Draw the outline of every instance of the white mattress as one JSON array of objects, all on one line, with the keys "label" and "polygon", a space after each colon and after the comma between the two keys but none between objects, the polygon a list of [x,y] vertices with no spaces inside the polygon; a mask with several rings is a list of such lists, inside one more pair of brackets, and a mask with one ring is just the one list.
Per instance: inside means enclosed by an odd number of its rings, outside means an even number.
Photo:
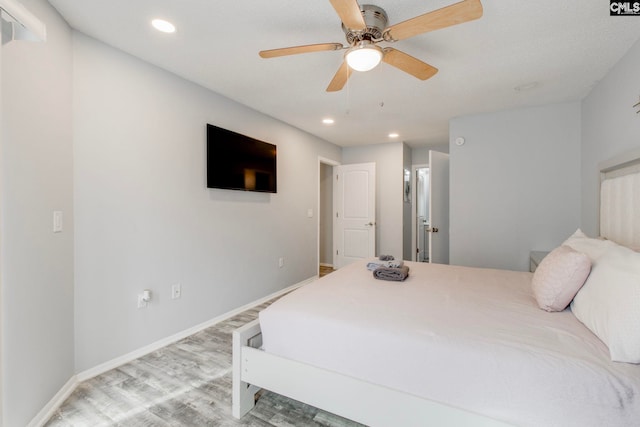
[{"label": "white mattress", "polygon": [[611,362],[607,347],[569,312],[549,313],[538,308],[530,290],[531,273],[406,262],[411,270],[406,282],[387,282],[374,279],[361,261],[345,267],[282,298],[259,314],[265,351],[461,408],[518,425],[529,426],[613,426],[640,425],[640,365]]}]

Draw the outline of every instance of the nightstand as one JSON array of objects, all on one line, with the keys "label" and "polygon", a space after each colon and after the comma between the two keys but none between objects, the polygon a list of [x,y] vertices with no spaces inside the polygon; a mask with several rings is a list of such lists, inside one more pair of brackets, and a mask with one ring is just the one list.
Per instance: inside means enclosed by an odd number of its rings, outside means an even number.
[{"label": "nightstand", "polygon": [[530,272],[535,272],[535,271],[542,260],[549,252],[547,251],[531,251],[530,254]]}]

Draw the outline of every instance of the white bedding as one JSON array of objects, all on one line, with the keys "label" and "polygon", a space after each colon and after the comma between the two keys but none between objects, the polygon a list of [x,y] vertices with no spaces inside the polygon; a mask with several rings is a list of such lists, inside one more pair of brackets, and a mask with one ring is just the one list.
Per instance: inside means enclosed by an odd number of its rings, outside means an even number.
[{"label": "white bedding", "polygon": [[374,279],[365,262],[358,262],[345,267],[282,298],[259,314],[265,351],[454,406],[518,425],[529,426],[613,426],[640,425],[640,365],[611,362],[607,347],[568,311],[550,314],[538,308],[531,291],[531,273],[405,262],[411,268],[409,278],[403,282],[387,282]]}]

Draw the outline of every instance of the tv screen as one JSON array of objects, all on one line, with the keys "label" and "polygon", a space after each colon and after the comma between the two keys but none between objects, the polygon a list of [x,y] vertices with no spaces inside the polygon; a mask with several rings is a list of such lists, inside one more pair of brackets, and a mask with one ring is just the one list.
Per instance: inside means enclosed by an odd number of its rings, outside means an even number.
[{"label": "tv screen", "polygon": [[214,188],[251,191],[277,193],[276,146],[259,140],[208,124],[207,125],[207,188]]}]

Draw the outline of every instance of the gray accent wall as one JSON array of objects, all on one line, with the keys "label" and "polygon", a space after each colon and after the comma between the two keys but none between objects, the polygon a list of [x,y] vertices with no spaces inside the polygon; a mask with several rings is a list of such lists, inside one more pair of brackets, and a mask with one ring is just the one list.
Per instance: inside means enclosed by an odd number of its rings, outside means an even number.
[{"label": "gray accent wall", "polygon": [[599,163],[630,151],[640,149],[640,114],[636,113],[639,109],[631,107],[640,100],[640,42],[637,42],[629,51],[593,89],[589,95],[582,101],[582,162],[581,166],[582,196],[582,227],[584,232],[595,237],[599,230],[598,202],[599,198]]},{"label": "gray accent wall", "polygon": [[[47,25],[47,43],[11,42],[1,48],[0,86],[2,127],[0,137],[0,242],[2,426],[26,426],[77,374],[180,332],[317,274],[318,157],[341,162],[340,148],[80,34],[73,32],[45,0],[26,0],[22,2]],[[213,123],[278,145],[278,193],[273,195],[206,189],[206,123]],[[52,211],[63,211],[63,233],[52,233]],[[153,291],[149,307],[137,309],[137,295],[145,289]],[[182,298],[170,299],[171,284],[182,285]],[[284,266],[279,269],[278,258],[284,258]]]},{"label": "gray accent wall", "polygon": [[[76,238],[75,293],[76,371],[83,371],[208,320],[318,274],[318,156],[340,162],[340,148],[266,116],[79,33],[74,33],[74,129]],[[206,122],[278,145],[278,193],[268,194],[205,188]],[[137,296],[145,289],[152,290],[152,300],[147,308],[137,309]],[[181,283],[182,298],[171,300],[171,285]],[[284,266],[279,269],[278,258],[284,258]],[[310,208],[315,213],[310,219],[307,214]]]},{"label": "gray accent wall", "polygon": [[[450,264],[528,271],[530,250],[552,250],[580,226],[580,104],[575,102],[540,107],[528,108],[456,118],[450,122],[450,175],[451,179],[450,218]],[[459,147],[452,142],[458,137],[464,137],[467,142]]]},{"label": "gray accent wall", "polygon": [[[41,0],[23,0],[22,4],[47,25],[47,43],[13,41],[1,47],[2,57],[1,81],[0,192],[0,249],[2,349],[1,377],[3,391],[2,422],[5,427],[26,426],[74,374],[73,271],[73,247],[74,227],[73,202],[72,91],[72,58],[71,31],[49,4]],[[53,211],[63,211],[63,232],[53,234],[52,223]]]}]

